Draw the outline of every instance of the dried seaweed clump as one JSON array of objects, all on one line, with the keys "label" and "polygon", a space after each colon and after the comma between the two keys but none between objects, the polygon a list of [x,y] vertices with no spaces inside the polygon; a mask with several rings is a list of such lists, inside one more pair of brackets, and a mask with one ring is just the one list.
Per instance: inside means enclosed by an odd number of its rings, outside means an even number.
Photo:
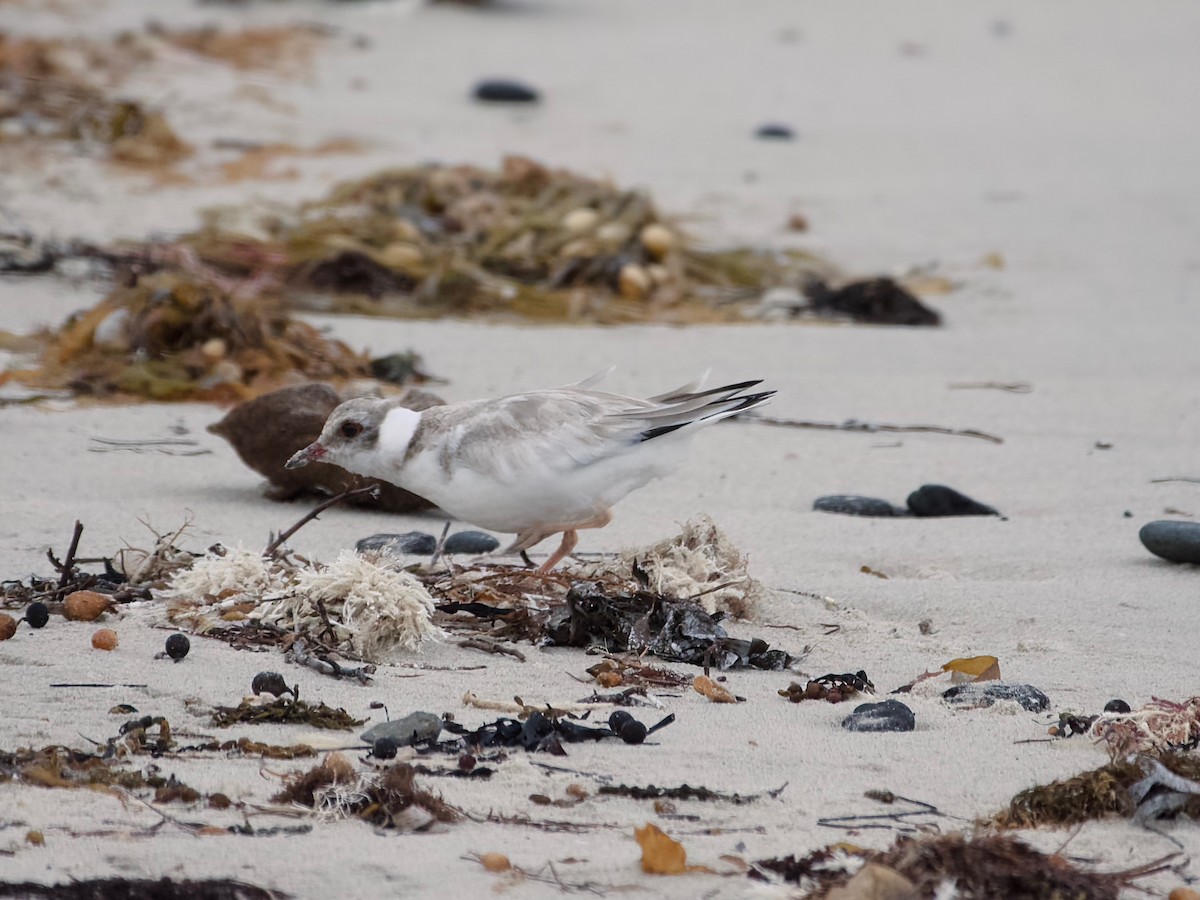
[{"label": "dried seaweed clump", "polygon": [[748,618],[757,603],[766,596],[766,588],[748,573],[747,560],[711,518],[701,515],[686,522],[680,534],[649,547],[625,552],[613,567],[627,572],[631,568],[645,583],[649,592],[681,599],[695,599],[710,615],[721,610],[739,618]]},{"label": "dried seaweed clump", "polygon": [[10,374],[27,384],[102,396],[122,395],[157,400],[243,400],[293,381],[313,379],[341,380],[369,375],[369,361],[339,342],[324,337],[314,326],[292,319],[279,303],[266,296],[239,296],[204,277],[165,271],[140,278],[133,287],[119,287],[94,307],[69,319],[57,332],[49,335],[37,369]]},{"label": "dried seaweed clump", "polygon": [[177,48],[225,64],[242,71],[273,70],[285,73],[302,72],[308,65],[323,33],[316,25],[293,25],[251,28],[229,31],[212,25],[193,28],[169,29],[159,25],[147,25],[152,35]]},{"label": "dried seaweed clump", "polygon": [[[806,897],[898,897],[927,900],[952,896],[961,900],[986,900],[1021,897],[1025,900],[1116,900],[1135,880],[1163,868],[1161,862],[1119,872],[1103,873],[1084,870],[1065,857],[1041,852],[1010,836],[949,834],[928,836],[900,836],[887,851],[846,851],[845,846],[821,849],[799,859],[792,856],[758,861],[755,867],[777,874],[809,891]],[[947,895],[945,885],[953,885],[953,892]]]},{"label": "dried seaweed clump", "polygon": [[335,309],[419,316],[503,313],[551,321],[727,321],[744,319],[765,290],[782,284],[800,288],[815,271],[830,274],[829,267],[800,252],[744,249],[717,251],[700,248],[658,212],[648,195],[509,156],[498,171],[466,166],[429,165],[385,171],[335,187],[326,198],[294,208],[226,208],[210,211],[203,229],[181,239],[204,262],[239,278],[268,274],[285,284],[334,294]]},{"label": "dried seaweed clump", "polygon": [[131,100],[110,98],[97,84],[97,73],[105,73],[111,82],[125,73],[121,70],[148,58],[148,51],[134,35],[121,36],[115,46],[79,39],[70,40],[17,37],[0,33],[0,141],[10,138],[72,141],[86,149],[95,147],[112,161],[141,166],[169,166],[191,154],[191,148],[175,134],[164,116]]},{"label": "dried seaweed clump", "polygon": [[411,575],[350,551],[343,551],[334,563],[322,569],[300,571],[290,595],[260,606],[252,613],[251,618],[292,631],[319,632],[328,624],[337,647],[368,661],[377,662],[393,649],[416,650],[423,641],[440,637],[441,631],[432,622],[434,607],[432,597],[424,585]]},{"label": "dried seaweed clump", "polygon": [[335,753],[330,755],[322,764],[304,772],[286,776],[284,788],[271,801],[278,803],[291,803],[313,809],[319,816],[329,819],[360,818],[378,827],[410,831],[423,831],[438,823],[457,821],[458,813],[438,796],[417,786],[413,766],[398,763],[378,773],[358,773],[344,756]]},{"label": "dried seaweed clump", "polygon": [[[1111,816],[1134,817],[1146,814],[1150,806],[1139,808],[1132,793],[1136,785],[1153,783],[1154,758],[1135,758],[1131,757],[1113,762],[1070,778],[1028,788],[1013,797],[1008,808],[995,815],[988,823],[1003,828],[1027,828],[1043,826],[1067,826]],[[1156,759],[1171,773],[1193,781],[1200,780],[1200,760],[1190,753],[1164,753]],[[1200,815],[1200,796],[1192,794],[1185,797],[1179,807],[1192,816]],[[1150,799],[1148,791],[1144,799]]]}]

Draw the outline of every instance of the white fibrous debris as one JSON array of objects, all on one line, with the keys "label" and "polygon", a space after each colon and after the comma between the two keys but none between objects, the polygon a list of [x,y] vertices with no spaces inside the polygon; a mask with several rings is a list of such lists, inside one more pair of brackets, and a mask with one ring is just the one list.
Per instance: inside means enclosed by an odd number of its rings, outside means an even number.
[{"label": "white fibrous debris", "polygon": [[747,618],[758,601],[767,595],[764,586],[749,575],[745,557],[709,517],[701,515],[686,522],[679,535],[646,548],[625,551],[610,569],[626,573],[635,565],[648,575],[650,592],[680,599],[695,599],[710,615],[720,610],[739,618]]},{"label": "white fibrous debris", "polygon": [[292,569],[276,560],[265,558],[259,553],[240,548],[224,549],[223,554],[211,552],[199,558],[187,569],[177,572],[172,576],[168,591],[172,598],[206,604],[222,603],[259,602],[267,596],[287,589],[293,580]]},{"label": "white fibrous debris", "polygon": [[300,571],[288,596],[263,604],[250,614],[251,618],[292,631],[319,631],[324,625],[317,603],[322,603],[339,645],[365,661],[378,662],[390,649],[416,650],[422,641],[440,637],[443,632],[432,623],[434,601],[425,586],[411,575],[350,551],[343,551],[335,562],[324,569]]}]

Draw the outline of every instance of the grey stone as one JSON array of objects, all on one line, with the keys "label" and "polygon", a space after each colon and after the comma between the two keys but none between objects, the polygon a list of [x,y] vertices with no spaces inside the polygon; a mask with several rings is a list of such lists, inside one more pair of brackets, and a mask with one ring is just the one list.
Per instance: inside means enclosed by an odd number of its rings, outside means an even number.
[{"label": "grey stone", "polygon": [[432,713],[417,711],[400,719],[379,723],[361,734],[362,741],[373,745],[381,738],[391,739],[399,746],[413,745],[419,742],[436,741],[442,729],[442,717]]},{"label": "grey stone", "polygon": [[861,704],[843,720],[842,725],[845,730],[860,732],[906,732],[915,730],[915,715],[909,707],[897,700],[887,700],[882,702]]},{"label": "grey stone", "polygon": [[540,97],[537,90],[518,81],[506,79],[488,79],[479,82],[474,88],[473,93],[475,99],[486,102],[509,103],[535,103],[539,101]]},{"label": "grey stone", "polygon": [[942,694],[943,699],[951,706],[974,708],[989,707],[998,701],[1015,701],[1024,709],[1031,712],[1038,712],[1046,710],[1050,704],[1049,698],[1037,688],[1028,684],[1012,684],[1001,682],[989,681],[967,683],[951,687]]},{"label": "grey stone", "polygon": [[813,510],[850,515],[868,517],[889,517],[910,516],[909,510],[895,506],[886,500],[858,495],[839,495],[820,496],[813,504]]},{"label": "grey stone", "polygon": [[499,547],[500,541],[492,535],[478,531],[462,531],[451,535],[447,538],[444,547],[444,554],[482,554],[491,553]]},{"label": "grey stone", "polygon": [[417,531],[400,534],[379,533],[360,540],[356,544],[356,551],[360,553],[370,551],[388,552],[397,555],[431,555],[436,548],[437,540],[433,535]]},{"label": "grey stone", "polygon": [[1148,551],[1164,559],[1174,562],[1200,564],[1200,523],[1166,520],[1156,520],[1146,524],[1139,530],[1139,538]]}]

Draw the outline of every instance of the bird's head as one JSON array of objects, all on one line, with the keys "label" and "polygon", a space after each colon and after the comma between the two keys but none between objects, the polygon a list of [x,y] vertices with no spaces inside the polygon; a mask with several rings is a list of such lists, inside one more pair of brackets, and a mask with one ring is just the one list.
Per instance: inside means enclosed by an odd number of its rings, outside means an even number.
[{"label": "bird's head", "polygon": [[[420,414],[401,408],[391,401],[374,399],[354,399],[342,403],[330,414],[317,440],[294,454],[286,463],[286,468],[294,469],[316,462],[330,463],[360,474],[371,474],[363,469],[369,467],[380,449],[381,435],[385,430],[385,421],[393,411],[401,411],[414,419]],[[406,447],[400,447],[401,454]]]}]

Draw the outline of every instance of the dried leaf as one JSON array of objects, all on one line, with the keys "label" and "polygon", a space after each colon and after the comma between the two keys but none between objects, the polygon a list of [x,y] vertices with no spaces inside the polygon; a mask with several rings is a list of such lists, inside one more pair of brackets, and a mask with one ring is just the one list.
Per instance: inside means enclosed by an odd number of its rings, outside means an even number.
[{"label": "dried leaf", "polygon": [[652,823],[648,823],[643,827],[635,830],[635,837],[642,849],[642,858],[641,863],[643,871],[649,874],[674,875],[688,871],[686,860],[686,851],[681,843],[677,842]]},{"label": "dried leaf", "polygon": [[713,702],[718,703],[737,703],[736,697],[726,688],[704,675],[697,675],[693,681],[693,689]]},{"label": "dried leaf", "polygon": [[[942,672],[951,672],[955,681],[974,681],[1001,680],[998,657],[984,655],[973,657],[953,659],[942,666]],[[962,678],[956,676],[967,676]]]},{"label": "dried leaf", "polygon": [[913,882],[891,868],[872,863],[869,863],[861,869],[844,885],[833,889],[826,895],[829,900],[915,900],[919,895]]}]

